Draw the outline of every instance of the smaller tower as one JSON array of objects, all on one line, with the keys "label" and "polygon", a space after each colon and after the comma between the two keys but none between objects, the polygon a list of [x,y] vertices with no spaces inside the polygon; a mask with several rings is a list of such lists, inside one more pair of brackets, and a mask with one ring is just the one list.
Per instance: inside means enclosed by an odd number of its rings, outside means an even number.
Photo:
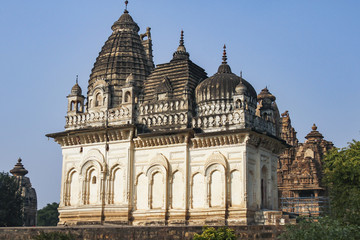
[{"label": "smaller tower", "polygon": [[256,111],[256,115],[262,118],[267,121],[269,121],[275,123],[275,112],[274,105],[276,98],[275,96],[270,93],[267,87],[263,89],[257,97],[258,103],[259,103],[257,108]]},{"label": "smaller tower", "polygon": [[85,109],[84,108],[84,102],[85,98],[82,94],[82,90],[78,84],[78,75],[76,79],[76,84],[72,87],[71,92],[67,97],[68,99],[68,115],[75,115],[78,113],[83,113]]},{"label": "smaller tower", "polygon": [[122,89],[122,109],[128,114],[123,116],[122,120],[127,124],[133,124],[135,116],[134,115],[135,111],[135,107],[138,101],[138,87],[136,87],[136,81],[135,77],[131,72],[126,79],[126,81],[124,86]]},{"label": "smaller tower", "polygon": [[23,225],[26,226],[36,226],[37,210],[37,197],[35,189],[32,186],[29,178],[24,176],[29,172],[23,166],[21,158],[19,158],[17,163],[14,167],[10,172],[13,176],[17,178],[19,185],[19,190],[24,200],[23,205]]},{"label": "smaller tower", "polygon": [[236,86],[234,95],[233,96],[234,105],[235,109],[242,109],[247,111],[252,114],[255,114],[256,104],[256,99],[252,99],[251,95],[243,81],[242,72],[241,70],[240,75],[240,81],[238,85]]}]

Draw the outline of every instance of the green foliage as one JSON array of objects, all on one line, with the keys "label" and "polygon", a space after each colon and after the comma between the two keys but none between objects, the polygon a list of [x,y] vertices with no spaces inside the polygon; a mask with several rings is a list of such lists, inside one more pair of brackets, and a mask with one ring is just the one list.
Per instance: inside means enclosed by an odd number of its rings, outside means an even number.
[{"label": "green foliage", "polygon": [[216,228],[212,227],[204,227],[203,230],[202,234],[195,234],[193,240],[235,240],[236,238],[234,231],[235,230],[225,227]]},{"label": "green foliage", "polygon": [[33,236],[33,240],[75,240],[76,238],[70,233],[52,232],[47,233],[43,232],[40,233],[40,234],[34,237]]},{"label": "green foliage", "polygon": [[0,227],[13,226],[21,226],[23,223],[23,199],[19,190],[19,187],[17,179],[15,177],[11,176],[7,173],[2,172],[0,175]]},{"label": "green foliage", "polygon": [[360,142],[353,140],[348,147],[341,149],[334,149],[327,154],[323,160],[324,162],[324,182],[328,185],[331,207],[330,215],[334,218],[349,224],[355,224],[360,225]]},{"label": "green foliage", "polygon": [[338,220],[327,217],[319,218],[302,219],[297,225],[288,225],[285,232],[279,237],[279,239],[288,240],[309,240],[307,239],[316,240],[355,240],[360,239],[360,226],[354,225],[347,225]]},{"label": "green foliage", "polygon": [[59,220],[58,215],[59,217],[58,208],[59,204],[55,202],[51,203],[53,204],[49,204],[40,210],[38,210],[37,217],[37,225],[40,226],[56,226]]}]

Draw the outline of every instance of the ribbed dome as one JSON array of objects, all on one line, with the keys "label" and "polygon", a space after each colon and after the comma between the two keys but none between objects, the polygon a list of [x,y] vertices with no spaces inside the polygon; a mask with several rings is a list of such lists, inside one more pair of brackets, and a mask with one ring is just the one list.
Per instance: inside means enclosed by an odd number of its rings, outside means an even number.
[{"label": "ribbed dome", "polygon": [[257,97],[259,101],[260,100],[267,98],[271,100],[271,101],[275,101],[276,99],[276,97],[270,93],[267,87],[263,89],[262,90]]},{"label": "ribbed dome", "polygon": [[79,86],[77,82],[72,88],[71,91],[71,95],[77,96],[81,96],[82,94],[82,90],[80,86]]},{"label": "ribbed dome", "polygon": [[110,86],[113,103],[112,107],[116,107],[118,103],[117,100],[121,98],[121,87],[125,85],[127,77],[132,73],[134,76],[136,86],[142,86],[145,79],[150,73],[151,69],[143,44],[138,33],[139,29],[138,25],[133,20],[126,9],[123,15],[112,25],[113,32],[104,45],[97,58],[91,73],[88,88],[88,94],[93,90],[94,84],[98,81],[106,80]]},{"label": "ribbed dome", "polygon": [[246,94],[247,93],[247,89],[248,89],[244,84],[241,76],[241,79],[238,85],[236,86],[235,91],[236,93],[242,95],[242,94]]},{"label": "ribbed dome", "polygon": [[127,28],[137,32],[140,30],[138,26],[134,21],[132,17],[130,16],[128,11],[126,9],[124,12],[117,21],[113,24],[112,29],[114,31],[120,29],[125,29]]},{"label": "ribbed dome", "polygon": [[232,73],[230,67],[225,60],[227,60],[225,47],[224,45],[224,49],[223,62],[219,67],[217,73],[211,77],[206,79],[199,84],[196,89],[196,99],[197,103],[208,101],[225,100],[231,100],[235,91],[236,87],[237,87],[241,80],[244,86],[249,90],[249,94],[256,99],[256,92],[250,83],[236,75]]}]

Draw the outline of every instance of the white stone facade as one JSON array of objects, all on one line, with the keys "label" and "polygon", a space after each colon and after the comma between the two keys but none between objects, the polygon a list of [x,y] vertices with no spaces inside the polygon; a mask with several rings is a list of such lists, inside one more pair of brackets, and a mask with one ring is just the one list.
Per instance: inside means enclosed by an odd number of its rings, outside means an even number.
[{"label": "white stone facade", "polygon": [[[261,209],[277,209],[277,184],[276,172],[278,155],[274,153],[282,147],[271,138],[258,133],[252,132],[225,133],[217,136],[206,136],[198,135],[188,132],[158,136],[142,136],[133,138],[132,129],[121,129],[122,134],[126,139],[116,141],[102,142],[78,145],[63,146],[63,156],[62,187],[60,207],[60,223],[77,224],[84,222],[112,222],[124,224],[226,224],[246,224],[254,221],[253,216],[254,212]],[[174,140],[172,144],[161,144],[161,140],[165,142],[170,138]],[[194,142],[204,142],[201,147]]]},{"label": "white stone facade", "polygon": [[277,181],[277,166],[278,156],[285,143],[279,139],[279,116],[274,97],[266,88],[257,96],[255,89],[243,78],[232,73],[227,61],[225,46],[222,63],[214,76],[208,78],[205,70],[191,62],[185,48],[182,31],[180,44],[171,61],[153,68],[151,48],[150,28],[147,29],[147,41],[138,35],[139,28],[126,11],[113,26],[113,32],[102,49],[90,76],[86,101],[79,84],[75,84],[69,95],[65,131],[46,135],[53,138],[62,146],[63,160],[60,211],[60,224],[88,224],[105,223],[142,225],[153,224],[159,225],[176,224],[247,224],[254,223],[261,210],[277,210],[278,204]]}]

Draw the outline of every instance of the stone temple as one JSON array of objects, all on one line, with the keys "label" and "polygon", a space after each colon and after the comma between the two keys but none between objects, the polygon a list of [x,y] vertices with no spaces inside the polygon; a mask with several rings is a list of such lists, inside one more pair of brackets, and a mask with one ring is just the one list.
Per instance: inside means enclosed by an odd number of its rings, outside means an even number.
[{"label": "stone temple", "polygon": [[143,34],[139,34],[139,27],[126,9],[112,27],[112,33],[102,48],[91,72],[85,97],[77,82],[67,97],[68,103],[65,131],[46,135],[61,145],[63,160],[59,224],[103,224],[107,223],[131,225],[212,224],[241,224],[264,223],[264,216],[278,216],[277,166],[279,153],[288,145],[281,138],[280,115],[274,97],[266,87],[258,94],[248,81],[232,72],[227,58],[225,45],[217,72],[209,77],[203,68],[191,61],[184,43],[184,35],[181,31],[180,43],[169,62],[155,66],[153,61],[152,44],[150,28]]},{"label": "stone temple", "polygon": [[14,177],[16,177],[19,187],[19,192],[20,192],[23,199],[23,204],[22,208],[23,212],[23,226],[36,226],[37,218],[37,197],[35,189],[33,188],[29,178],[24,176],[29,172],[24,167],[22,163],[22,161],[19,157],[18,161],[14,167],[10,172]]}]

